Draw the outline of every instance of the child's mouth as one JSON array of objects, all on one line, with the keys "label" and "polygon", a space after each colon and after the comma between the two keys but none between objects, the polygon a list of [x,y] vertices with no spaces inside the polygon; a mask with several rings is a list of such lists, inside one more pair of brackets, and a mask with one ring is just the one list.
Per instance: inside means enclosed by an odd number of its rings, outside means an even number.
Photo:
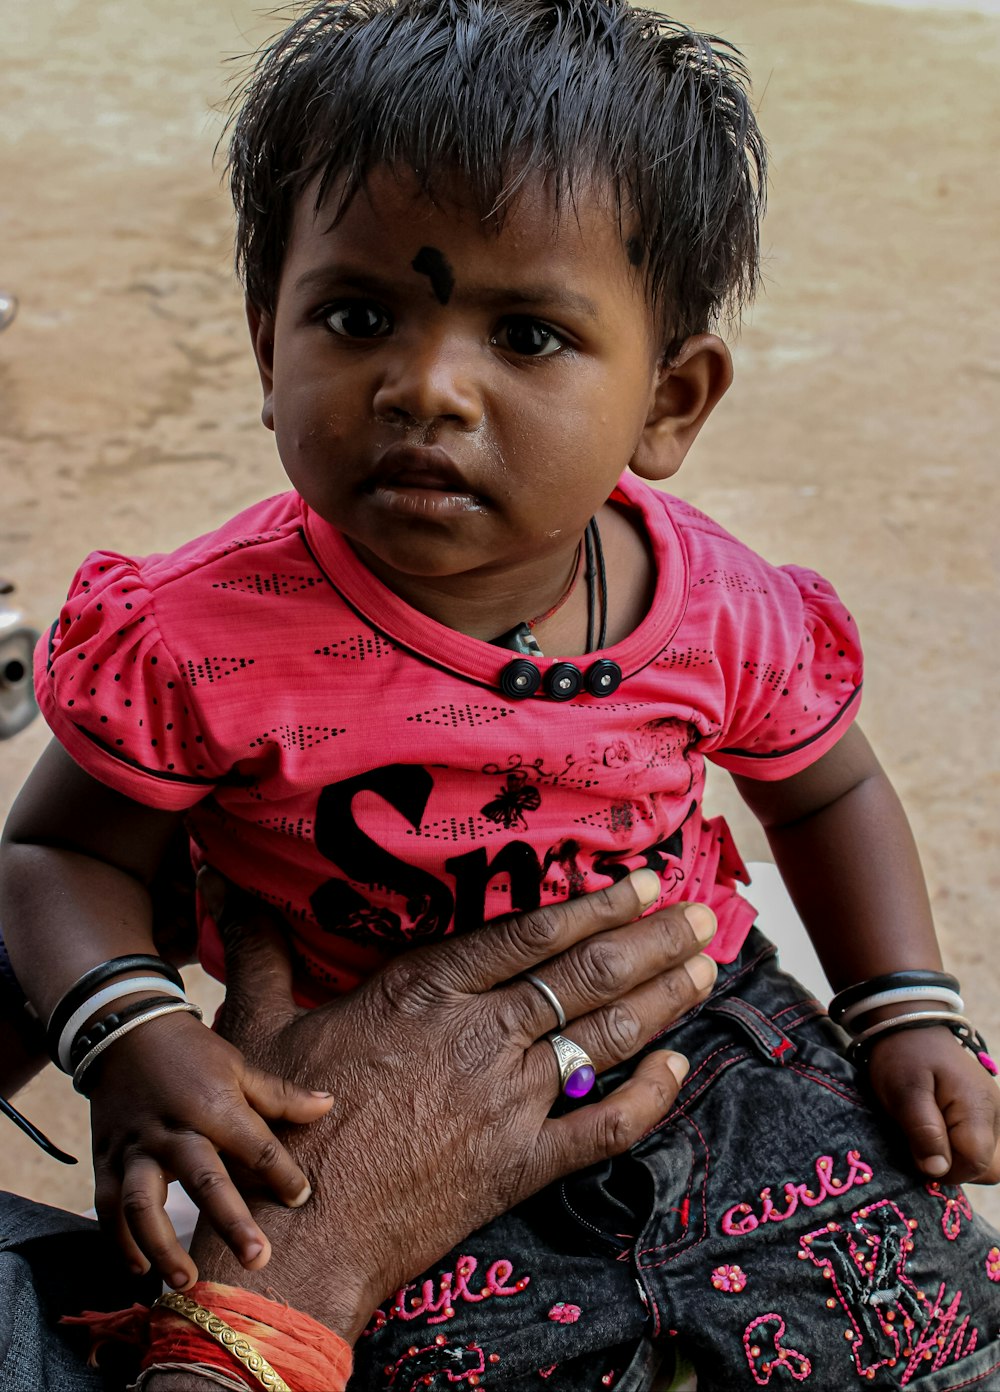
[{"label": "child's mouth", "polygon": [[383,454],[368,486],[369,494],[378,505],[390,512],[412,516],[439,517],[482,510],[484,500],[471,489],[448,454],[437,446],[394,445]]}]

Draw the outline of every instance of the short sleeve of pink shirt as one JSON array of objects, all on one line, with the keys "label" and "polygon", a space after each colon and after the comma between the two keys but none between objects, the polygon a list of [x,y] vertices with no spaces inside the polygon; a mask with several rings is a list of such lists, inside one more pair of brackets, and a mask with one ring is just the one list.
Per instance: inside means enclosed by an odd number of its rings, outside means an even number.
[{"label": "short sleeve of pink shirt", "polygon": [[202,799],[226,771],[216,763],[210,734],[202,725],[190,691],[159,628],[153,597],[131,560],[107,553],[95,553],[80,567],[58,620],[39,646],[37,688],[43,713],[58,739],[77,763],[100,780],[142,804],[181,812]]},{"label": "short sleeve of pink shirt", "polygon": [[802,771],[835,745],[858,711],[863,675],[863,660],[856,623],[832,585],[816,572],[794,565],[774,567],[692,507],[680,503],[677,513],[686,539],[690,568],[690,587],[685,629],[702,635],[706,650],[721,670],[717,727],[707,730],[699,748],[708,759],[735,774],[762,780],[779,780]]},{"label": "short sleeve of pink shirt", "polygon": [[[299,511],[290,494],[256,505],[251,530],[244,513],[208,537],[196,539],[172,554],[133,560],[110,552],[93,552],[79,568],[57,620],[39,642],[35,660],[35,687],[43,715],[63,747],[91,776],[140,803],[167,811],[187,811],[235,774],[231,733],[256,706],[254,683],[228,680],[254,666],[257,636],[250,637],[229,615],[226,582],[212,584],[212,564],[252,542],[276,539],[299,526]],[[191,577],[207,577],[192,599]]]}]

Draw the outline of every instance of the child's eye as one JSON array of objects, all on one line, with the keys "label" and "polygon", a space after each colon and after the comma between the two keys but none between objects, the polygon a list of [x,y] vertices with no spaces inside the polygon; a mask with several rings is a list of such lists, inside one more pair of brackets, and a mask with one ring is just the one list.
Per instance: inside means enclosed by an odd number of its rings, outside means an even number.
[{"label": "child's eye", "polygon": [[565,347],[563,341],[553,329],[542,321],[525,316],[511,316],[503,321],[492,341],[497,345],[522,356],[539,357],[551,356]]},{"label": "child's eye", "polygon": [[358,339],[369,339],[383,336],[391,331],[392,325],[388,315],[375,303],[363,301],[353,301],[329,307],[322,313],[323,322],[334,333],[344,337]]}]

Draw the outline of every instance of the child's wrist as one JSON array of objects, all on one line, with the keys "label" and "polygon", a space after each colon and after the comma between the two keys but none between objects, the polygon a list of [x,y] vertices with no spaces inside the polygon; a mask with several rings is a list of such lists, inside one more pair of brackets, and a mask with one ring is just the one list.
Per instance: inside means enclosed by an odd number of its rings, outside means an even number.
[{"label": "child's wrist", "polygon": [[63,994],[50,1013],[46,1025],[46,1040],[52,1060],[64,1071],[70,1071],[70,1057],[75,1040],[98,1010],[110,1007],[135,991],[144,990],[185,999],[183,980],[176,969],[159,957],[147,954],[126,954],[96,965],[88,970]]},{"label": "child's wrist", "polygon": [[144,1040],[149,1026],[160,1019],[181,1014],[192,1015],[201,1028],[202,1014],[201,1008],[185,999],[179,1000],[169,997],[147,997],[134,1002],[132,1006],[106,1016],[87,1032],[79,1036],[74,1047],[72,1071],[74,1090],[89,1097],[98,1083],[110,1050],[112,1060],[118,1052],[119,1041],[135,1031],[141,1031],[136,1040]]}]

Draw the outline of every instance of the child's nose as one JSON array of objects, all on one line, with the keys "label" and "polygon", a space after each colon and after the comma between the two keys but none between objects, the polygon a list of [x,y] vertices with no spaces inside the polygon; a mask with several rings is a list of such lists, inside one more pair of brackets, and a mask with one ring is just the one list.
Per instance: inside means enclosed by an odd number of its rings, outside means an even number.
[{"label": "child's nose", "polygon": [[384,360],[384,373],[376,390],[373,405],[378,419],[394,422],[416,421],[422,423],[446,420],[465,430],[474,430],[481,424],[483,417],[482,395],[468,345],[458,341],[456,336],[439,335],[416,341],[400,341],[397,352]]}]

